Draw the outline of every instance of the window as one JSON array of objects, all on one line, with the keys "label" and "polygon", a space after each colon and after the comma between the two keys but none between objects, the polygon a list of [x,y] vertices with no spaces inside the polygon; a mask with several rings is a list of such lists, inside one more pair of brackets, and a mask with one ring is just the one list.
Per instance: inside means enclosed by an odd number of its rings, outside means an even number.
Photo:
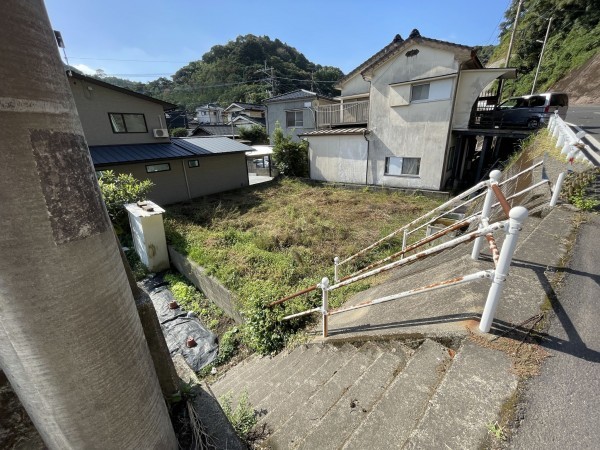
[{"label": "window", "polygon": [[109,113],[110,122],[114,133],[147,133],[147,128],[144,114],[120,113]]},{"label": "window", "polygon": [[429,83],[423,84],[412,85],[411,94],[411,101],[425,100],[429,99],[430,84]]},{"label": "window", "polygon": [[420,162],[421,158],[392,157],[391,157],[386,157],[385,162],[385,175],[400,176],[418,176],[420,172]]},{"label": "window", "polygon": [[197,160],[188,160],[188,167],[191,168],[199,167],[199,161]]},{"label": "window", "polygon": [[146,172],[148,173],[152,173],[165,171],[169,171],[171,170],[170,165],[169,163],[164,163],[162,164],[146,165]]},{"label": "window", "polygon": [[291,128],[303,127],[303,111],[286,111],[286,127]]}]

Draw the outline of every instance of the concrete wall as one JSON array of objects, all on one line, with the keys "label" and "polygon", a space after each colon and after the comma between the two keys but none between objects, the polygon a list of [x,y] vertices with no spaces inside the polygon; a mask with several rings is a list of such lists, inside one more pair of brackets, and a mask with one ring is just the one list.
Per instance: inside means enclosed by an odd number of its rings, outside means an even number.
[{"label": "concrete wall", "polygon": [[461,71],[458,84],[455,107],[452,123],[452,128],[468,128],[469,119],[473,105],[484,88],[497,78],[507,71],[506,69],[479,69],[475,70],[465,70]]},{"label": "concrete wall", "polygon": [[366,180],[367,158],[367,142],[362,135],[336,135],[332,136],[311,136],[307,137],[309,144],[310,178],[316,180],[332,182],[338,182],[360,184],[365,184]]},{"label": "concrete wall", "polygon": [[369,82],[365,81],[360,73],[358,73],[344,83],[341,90],[341,97],[345,96],[361,94],[368,94],[369,92],[370,86]]},{"label": "concrete wall", "polygon": [[[458,71],[459,65],[452,52],[436,49],[422,45],[414,45],[375,70],[372,77],[370,100],[370,145],[369,184],[399,187],[431,189],[440,189],[452,106],[452,96],[456,87],[456,78],[420,81],[416,84],[431,82],[430,92],[436,99],[410,103],[410,83],[390,86],[391,84],[450,74]],[[385,158],[391,156],[421,158],[420,174],[416,176],[393,176],[385,175]],[[405,52],[416,49],[420,51],[416,56],[406,57]],[[441,95],[449,89],[448,96]]]},{"label": "concrete wall", "polygon": [[[309,98],[297,100],[267,103],[267,132],[271,138],[278,120],[285,134],[292,135],[294,141],[300,141],[298,134],[306,133],[315,129],[315,115],[314,111],[318,101]],[[303,111],[303,127],[286,127],[286,111],[291,111],[294,110],[299,110]],[[312,110],[304,105],[310,102]]]},{"label": "concrete wall", "polygon": [[232,318],[237,323],[243,324],[244,320],[240,312],[237,300],[231,292],[226,288],[215,278],[207,274],[205,269],[185,256],[176,251],[173,247],[169,246],[169,253],[172,263],[177,269],[181,273],[206,295],[209,300],[214,303],[222,309],[228,317]]},{"label": "concrete wall", "polygon": [[[139,98],[75,78],[69,78],[70,85],[88,145],[112,145],[119,144],[164,143],[169,142],[169,138],[154,138],[152,130],[158,128],[166,128],[163,107],[159,104]],[[113,133],[108,112],[117,113],[142,113],[145,117],[147,128],[147,133]],[[158,118],[162,119],[162,126]]]},{"label": "concrete wall", "polygon": [[[186,174],[189,185],[191,198],[248,186],[248,177],[244,152],[226,155],[219,155],[204,157],[118,165],[101,167],[96,170],[112,170],[118,173],[129,173],[139,180],[150,179],[155,185],[150,192],[149,199],[162,206],[167,204],[185,201],[190,198],[186,185]],[[171,171],[146,173],[146,165],[170,163]],[[200,167],[188,168],[188,160],[198,159]]]}]

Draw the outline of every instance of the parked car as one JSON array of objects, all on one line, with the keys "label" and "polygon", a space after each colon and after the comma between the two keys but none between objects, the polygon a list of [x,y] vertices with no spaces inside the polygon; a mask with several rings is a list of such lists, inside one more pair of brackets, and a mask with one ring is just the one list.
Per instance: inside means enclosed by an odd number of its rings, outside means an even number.
[{"label": "parked car", "polygon": [[548,122],[549,117],[558,109],[559,116],[565,119],[568,108],[568,95],[564,93],[544,93],[510,98],[496,107],[492,113],[493,121],[496,127],[506,128],[515,127],[526,127],[531,129],[535,129]]}]

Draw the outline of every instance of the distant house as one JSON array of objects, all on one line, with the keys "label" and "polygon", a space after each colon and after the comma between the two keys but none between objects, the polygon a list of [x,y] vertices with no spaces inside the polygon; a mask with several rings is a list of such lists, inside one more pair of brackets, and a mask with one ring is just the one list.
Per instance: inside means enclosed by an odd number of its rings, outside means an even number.
[{"label": "distant house", "polygon": [[248,118],[259,119],[264,119],[266,110],[265,106],[258,104],[239,102],[234,102],[226,108],[223,112],[226,118],[226,122],[229,123],[233,121],[236,117],[240,116],[244,116]]},{"label": "distant house", "polygon": [[72,72],[68,79],[96,171],[113,170],[118,173],[130,173],[138,179],[149,179],[155,184],[148,197],[160,205],[183,201],[196,197],[249,185],[245,153],[253,149],[241,143],[224,137],[170,139],[165,127],[165,111],[174,110],[175,105],[106,83],[102,81]]},{"label": "distant house", "polygon": [[170,130],[176,128],[188,128],[189,124],[186,112],[181,110],[174,111],[169,111],[165,113],[166,127]]},{"label": "distant house", "polygon": [[[515,68],[485,69],[471,47],[423,37],[414,29],[407,40],[397,35],[393,41],[348,74],[336,85],[342,91],[335,104],[319,105],[315,110],[316,130],[301,129],[300,136],[309,141],[310,177],[319,180],[409,188],[439,190],[451,187],[467,176],[474,179],[481,175],[484,165],[493,160],[495,151],[490,148],[495,130],[475,131],[470,128],[470,121],[482,90],[495,79],[515,77]],[[482,152],[475,148],[476,135],[483,136],[484,144]]]},{"label": "distant house", "polygon": [[250,127],[256,125],[263,127],[267,126],[266,125],[266,118],[261,118],[251,117],[241,114],[234,117],[230,123],[238,127]]},{"label": "distant house", "polygon": [[218,105],[213,103],[210,103],[196,108],[196,119],[199,124],[212,124],[216,125],[225,123],[223,117],[223,108]]},{"label": "distant house", "polygon": [[239,138],[239,129],[234,125],[206,125],[200,124],[190,132],[190,136],[201,137],[212,137],[217,136],[231,138]]},{"label": "distant house", "polygon": [[303,89],[293,91],[272,97],[264,101],[267,109],[267,132],[271,137],[275,127],[276,122],[278,122],[286,134],[292,135],[294,140],[299,141],[298,135],[312,131],[316,129],[316,111],[320,106],[339,103],[332,99]]}]

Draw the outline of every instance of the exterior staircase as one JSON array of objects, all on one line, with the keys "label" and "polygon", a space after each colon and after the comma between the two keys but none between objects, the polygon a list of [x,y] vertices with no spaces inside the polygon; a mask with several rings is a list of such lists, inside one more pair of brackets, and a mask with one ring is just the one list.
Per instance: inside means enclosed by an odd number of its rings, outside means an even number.
[{"label": "exterior staircase", "polygon": [[485,441],[487,434],[486,424],[495,422],[498,409],[516,388],[516,378],[507,374],[511,361],[502,353],[480,347],[464,339],[454,350],[430,339],[410,342],[411,347],[398,340],[328,344],[317,343],[301,346],[273,357],[252,357],[228,372],[210,387],[218,398],[230,393],[235,401],[245,392],[259,416],[255,430],[265,439],[256,446],[266,449],[351,449],[426,448],[476,448]]}]

